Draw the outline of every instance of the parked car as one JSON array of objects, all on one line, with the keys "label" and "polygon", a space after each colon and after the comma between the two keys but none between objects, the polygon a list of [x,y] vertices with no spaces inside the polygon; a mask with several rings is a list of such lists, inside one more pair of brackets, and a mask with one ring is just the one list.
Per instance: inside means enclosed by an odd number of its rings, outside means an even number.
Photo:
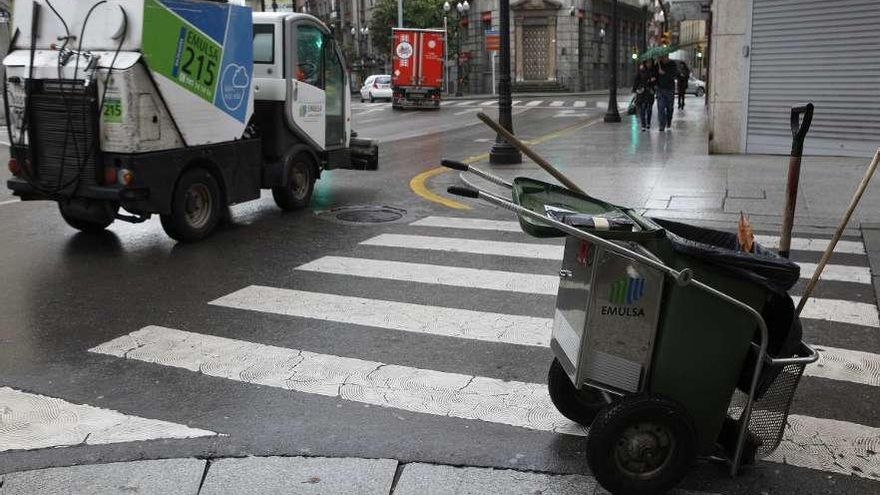
[{"label": "parked car", "polygon": [[705,95],[705,82],[701,80],[696,78],[692,74],[690,78],[689,77],[687,92],[689,94],[695,94],[697,97],[701,97]]},{"label": "parked car", "polygon": [[386,99],[390,101],[392,97],[391,80],[391,75],[373,75],[368,77],[364,82],[364,84],[360,90],[361,102],[368,100],[373,103],[376,99]]}]

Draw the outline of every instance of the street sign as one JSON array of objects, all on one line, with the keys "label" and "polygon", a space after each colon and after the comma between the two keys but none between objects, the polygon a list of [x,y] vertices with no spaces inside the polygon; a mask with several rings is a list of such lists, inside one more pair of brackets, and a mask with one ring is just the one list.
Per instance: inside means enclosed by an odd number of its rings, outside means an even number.
[{"label": "street sign", "polygon": [[500,50],[500,38],[499,34],[497,30],[485,30],[485,50],[492,52],[496,52]]}]

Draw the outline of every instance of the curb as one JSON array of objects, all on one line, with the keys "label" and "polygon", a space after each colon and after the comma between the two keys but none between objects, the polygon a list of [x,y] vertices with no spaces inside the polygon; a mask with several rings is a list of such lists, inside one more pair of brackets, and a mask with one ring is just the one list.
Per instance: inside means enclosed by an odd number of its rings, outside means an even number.
[{"label": "curb", "polygon": [[880,302],[880,223],[862,223],[860,226],[862,232],[862,236],[871,271],[873,285],[875,293],[875,302]]}]

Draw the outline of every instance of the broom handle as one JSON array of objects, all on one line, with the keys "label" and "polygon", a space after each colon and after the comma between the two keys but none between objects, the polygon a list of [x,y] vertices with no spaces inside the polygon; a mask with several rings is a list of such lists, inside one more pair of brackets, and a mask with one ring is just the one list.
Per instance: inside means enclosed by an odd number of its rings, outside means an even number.
[{"label": "broom handle", "polygon": [[839,225],[835,234],[822,256],[812,277],[806,288],[795,313],[799,316],[816,285],[837,243],[841,237],[853,213],[868,185],[880,161],[880,149],[879,147],[851,201],[844,217]]},{"label": "broom handle", "polygon": [[503,137],[506,141],[518,149],[560,182],[565,187],[580,194],[587,195],[584,191],[568,178],[512,134],[506,129],[483,112],[479,112],[477,116],[480,120]]}]

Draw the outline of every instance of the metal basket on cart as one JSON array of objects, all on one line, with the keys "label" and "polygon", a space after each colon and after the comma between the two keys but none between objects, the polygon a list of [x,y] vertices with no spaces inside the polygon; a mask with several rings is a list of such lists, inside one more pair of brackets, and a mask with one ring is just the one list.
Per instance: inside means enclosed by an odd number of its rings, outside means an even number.
[{"label": "metal basket on cart", "polygon": [[538,237],[566,236],[551,342],[554,359],[548,379],[551,399],[563,415],[590,428],[587,445],[588,463],[599,482],[613,493],[654,493],[672,488],[688,470],[696,455],[728,459],[733,475],[744,464],[771,453],[780,444],[794,392],[806,365],[818,359],[817,353],[800,339],[800,327],[785,287],[798,279],[799,267],[758,247],[754,254],[734,253],[721,248],[727,234],[644,217],[633,211],[535,179],[517,178],[511,184],[478,170],[497,184],[510,187],[513,202],[478,189],[450,187],[450,193],[479,198],[517,213],[523,231]]}]

